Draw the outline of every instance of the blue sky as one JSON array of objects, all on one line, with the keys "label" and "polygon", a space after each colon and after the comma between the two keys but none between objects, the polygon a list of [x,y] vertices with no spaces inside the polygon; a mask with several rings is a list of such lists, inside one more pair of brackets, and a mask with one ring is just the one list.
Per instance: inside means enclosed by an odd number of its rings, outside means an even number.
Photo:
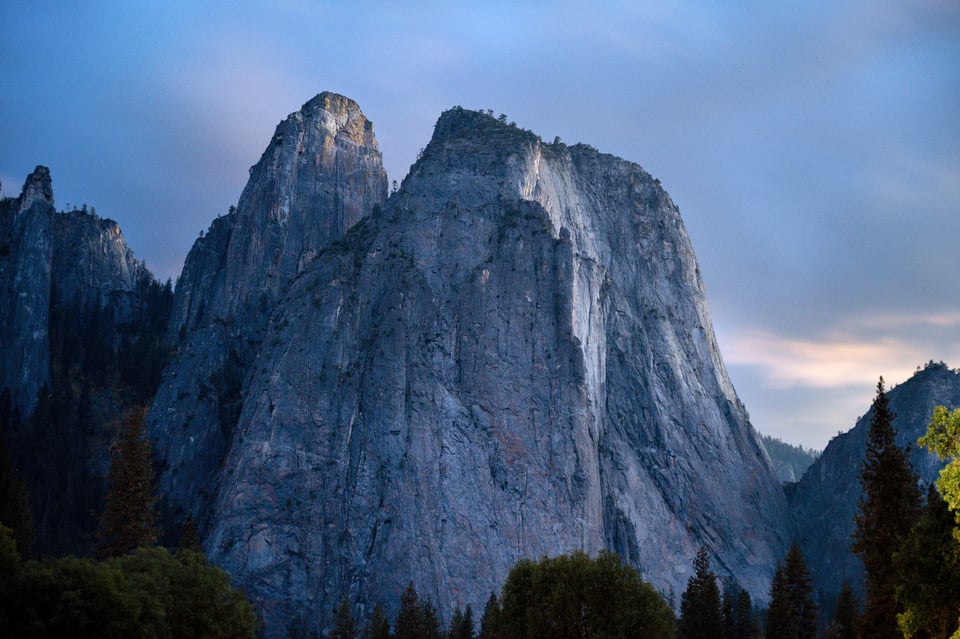
[{"label": "blue sky", "polygon": [[35,164],[50,166],[58,205],[87,203],[120,222],[130,246],[160,278],[176,277],[192,241],[235,201],[278,122],[319,91],[332,90],[354,98],[372,119],[390,179],[402,179],[441,111],[454,105],[495,110],[546,138],[585,143],[637,162],[661,180],[681,209],[700,262],[721,349],[736,388],[760,431],[818,449],[868,408],[878,375],[899,384],[930,358],[960,367],[960,11],[956,1],[866,2],[487,2],[483,3],[421,2],[57,2],[6,0],[0,4],[0,177],[4,195],[15,195]]}]

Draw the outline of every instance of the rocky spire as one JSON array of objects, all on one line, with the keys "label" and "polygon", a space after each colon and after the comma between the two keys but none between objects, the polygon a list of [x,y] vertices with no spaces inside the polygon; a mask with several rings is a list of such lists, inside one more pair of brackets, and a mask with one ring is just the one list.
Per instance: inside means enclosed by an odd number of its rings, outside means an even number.
[{"label": "rocky spire", "polygon": [[273,309],[288,285],[308,266],[312,259],[387,199],[387,179],[371,123],[353,100],[333,93],[320,93],[280,123],[258,163],[250,169],[250,177],[234,213],[215,220],[207,234],[195,242],[177,284],[169,334],[180,343],[177,356],[168,367],[149,420],[158,455],[165,459],[166,468],[159,478],[160,490],[165,494],[168,523],[179,526],[189,511],[203,533],[208,513],[203,512],[242,406],[242,384],[255,358]]},{"label": "rocky spire", "polygon": [[20,212],[26,211],[39,203],[50,207],[54,207],[54,201],[52,185],[49,169],[47,167],[38,165],[25,181],[20,199]]},{"label": "rocky spire", "polygon": [[[225,246],[225,252],[216,251],[218,288],[206,291],[201,305],[195,294],[204,279],[214,277],[210,264],[199,265],[188,256],[173,316],[174,332],[245,312],[249,303],[271,302],[298,272],[319,252],[387,199],[387,179],[371,123],[353,100],[327,91],[314,97],[280,123],[258,163],[250,169],[250,177],[238,203],[236,218],[232,223],[228,239],[216,236]],[[202,253],[210,252],[198,242],[194,250]]]}]

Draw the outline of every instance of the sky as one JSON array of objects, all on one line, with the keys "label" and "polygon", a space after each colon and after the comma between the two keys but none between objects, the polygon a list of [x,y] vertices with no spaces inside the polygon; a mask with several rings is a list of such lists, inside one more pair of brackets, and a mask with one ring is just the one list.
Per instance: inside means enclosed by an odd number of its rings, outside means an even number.
[{"label": "sky", "polygon": [[954,0],[786,2],[332,2],[297,0],[267,2],[3,0],[0,4],[0,183],[3,196],[16,196],[34,165],[50,166],[58,209],[87,204],[119,222],[129,245],[159,278],[176,280],[188,249],[214,218],[233,205],[278,122],[326,89],[352,97],[373,122],[389,178],[401,181],[442,111],[456,105],[501,113],[546,139],[586,143],[639,164],[660,180],[678,204],[698,258],[722,354],[735,387],[758,431],[817,450],[868,410],[880,374],[893,387],[929,360],[960,366],[960,5]]}]

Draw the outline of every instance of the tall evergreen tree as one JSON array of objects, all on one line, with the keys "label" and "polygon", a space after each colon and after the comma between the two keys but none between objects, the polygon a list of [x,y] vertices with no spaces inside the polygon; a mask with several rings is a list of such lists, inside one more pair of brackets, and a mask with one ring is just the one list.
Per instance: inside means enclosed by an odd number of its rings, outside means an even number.
[{"label": "tall evergreen tree", "polygon": [[754,613],[751,599],[749,593],[734,583],[730,583],[724,588],[723,595],[724,639],[756,639],[760,631],[758,622]]},{"label": "tall evergreen tree", "polygon": [[181,529],[180,538],[178,545],[179,548],[201,553],[203,553],[198,534],[197,528],[192,516],[188,515],[186,521]]},{"label": "tall evergreen tree", "polygon": [[837,600],[833,618],[825,633],[825,639],[858,639],[859,617],[859,604],[849,582],[845,581]]},{"label": "tall evergreen tree", "polygon": [[721,606],[721,598],[716,575],[710,569],[709,558],[705,547],[700,547],[693,564],[696,573],[688,579],[687,587],[681,598],[680,617],[678,621],[678,636],[682,639],[715,639],[723,636],[724,624]]},{"label": "tall evergreen tree", "polygon": [[723,590],[722,597],[722,612],[724,625],[722,639],[734,639],[735,609],[735,596],[734,591],[738,589],[733,584],[726,584]]},{"label": "tall evergreen tree", "polygon": [[429,600],[420,600],[412,582],[410,582],[401,597],[400,607],[395,620],[393,638],[398,639],[440,639],[440,628],[435,608]]},{"label": "tall evergreen tree", "polygon": [[450,627],[446,637],[449,639],[475,639],[473,624],[473,615],[471,606],[468,604],[465,611],[461,611],[460,606],[457,605],[450,622]]},{"label": "tall evergreen tree", "polygon": [[817,608],[813,598],[813,582],[798,544],[794,542],[784,562],[778,566],[771,588],[771,595],[767,620],[767,636],[785,639],[817,639]]},{"label": "tall evergreen tree", "polygon": [[33,528],[33,520],[28,500],[26,484],[18,474],[4,442],[0,436],[0,524],[7,526],[11,529],[19,554],[23,556],[29,556],[32,550]]},{"label": "tall evergreen tree", "polygon": [[358,634],[355,621],[352,614],[349,598],[345,595],[341,599],[335,610],[334,617],[334,628],[330,639],[356,639]]},{"label": "tall evergreen tree", "polygon": [[897,615],[900,629],[905,638],[946,639],[960,630],[958,619],[960,615],[960,545],[954,537],[954,516],[935,487],[930,485],[927,501],[919,519],[895,557],[895,563],[900,577],[896,592],[898,604],[902,612]]},{"label": "tall evergreen tree", "polygon": [[741,588],[736,604],[734,612],[735,617],[734,626],[734,639],[758,639],[761,637],[760,626],[757,616],[754,611],[752,601],[749,593]]},{"label": "tall evergreen tree", "polygon": [[495,593],[491,592],[490,596],[484,608],[479,630],[478,639],[497,639],[497,635],[495,629],[498,624],[501,610],[499,601]]},{"label": "tall evergreen tree", "polygon": [[851,550],[861,556],[866,572],[866,600],[861,621],[861,635],[873,639],[901,639],[896,616],[898,611],[895,592],[898,577],[893,558],[917,520],[920,504],[917,477],[909,463],[905,452],[896,445],[893,423],[895,415],[891,412],[881,376],[877,388],[877,394],[873,404],[865,457],[861,470],[860,481],[863,492],[855,518],[855,528]]},{"label": "tall evergreen tree", "polygon": [[375,606],[372,615],[365,626],[362,635],[362,639],[391,639],[390,625],[383,611],[382,605],[378,602]]},{"label": "tall evergreen tree", "polygon": [[112,447],[106,501],[98,532],[97,551],[100,556],[107,557],[124,555],[139,547],[153,546],[157,540],[157,518],[153,485],[153,471],[151,445],[145,433],[146,407],[139,407],[130,411],[126,417],[119,438]]}]

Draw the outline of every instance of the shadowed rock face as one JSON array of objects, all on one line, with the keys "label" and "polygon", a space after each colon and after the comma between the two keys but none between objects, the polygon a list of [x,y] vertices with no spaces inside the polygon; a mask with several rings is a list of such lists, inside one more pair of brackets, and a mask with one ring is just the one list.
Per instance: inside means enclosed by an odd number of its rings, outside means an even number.
[{"label": "shadowed rock face", "polygon": [[[791,509],[798,538],[820,594],[822,606],[832,608],[845,580],[855,588],[862,591],[864,576],[862,560],[850,551],[855,524],[854,519],[862,493],[859,478],[865,454],[872,410],[868,410],[851,430],[832,439],[821,456],[805,473],[791,498]],[[893,422],[899,447],[910,447],[909,458],[924,487],[934,482],[944,464],[933,454],[916,446],[917,439],[925,434],[935,406],[944,405],[952,408],[960,406],[960,375],[942,364],[931,363],[908,380],[886,392],[891,408],[896,416]],[[926,495],[925,487],[920,493]]]},{"label": "shadowed rock face", "polygon": [[48,324],[54,237],[53,232],[55,210],[49,170],[39,165],[26,180],[20,197],[0,201],[0,315],[4,323],[0,345],[0,360],[3,364],[0,374],[0,390],[6,389],[10,394],[11,406],[16,408],[21,416],[29,416],[35,406],[40,389],[50,381]]},{"label": "shadowed rock face", "polygon": [[261,345],[264,330],[280,294],[315,255],[387,198],[387,180],[371,125],[354,101],[332,93],[321,93],[280,123],[260,161],[250,171],[250,178],[234,213],[215,219],[208,232],[191,249],[178,282],[170,326],[171,339],[179,342],[178,352],[167,369],[148,421],[163,468],[159,481],[167,526],[175,530],[190,514],[203,528],[223,460],[242,406],[241,388]]},{"label": "shadowed rock face", "polygon": [[[458,602],[479,608],[518,558],[604,548],[616,550],[663,591],[682,592],[697,548],[706,544],[718,573],[731,575],[762,600],[776,561],[785,551],[786,501],[719,357],[694,255],[677,208],[657,182],[638,166],[584,146],[544,145],[537,136],[459,107],[441,115],[432,140],[396,195],[327,248],[293,251],[308,258],[286,259],[292,237],[252,256],[235,247],[273,246],[274,227],[315,200],[284,196],[283,187],[298,181],[280,174],[301,163],[263,163],[295,147],[328,148],[284,131],[308,120],[302,115],[281,125],[244,193],[236,218],[215,225],[188,257],[179,320],[189,330],[181,364],[170,367],[165,399],[155,404],[154,430],[171,465],[162,484],[169,498],[188,504],[201,485],[217,489],[203,523],[205,548],[259,602],[270,637],[316,630],[345,591],[365,615],[380,600],[391,610],[408,580],[446,611]],[[217,418],[171,398],[196,386],[196,375],[211,377],[224,358],[222,343],[236,344],[252,332],[235,317],[248,317],[265,289],[271,319],[240,359],[238,418],[228,437],[219,432],[217,463],[198,470],[191,457]],[[212,291],[186,302],[191,281]],[[286,288],[262,271],[289,277]],[[361,154],[368,142],[341,151]]]},{"label": "shadowed rock face", "polygon": [[[0,200],[0,320],[3,324],[0,334],[0,391],[7,390],[20,417],[26,419],[33,411],[41,388],[50,384],[50,322],[52,314],[67,312],[67,307],[87,310],[108,308],[117,325],[130,320],[134,308],[138,278],[148,276],[146,269],[133,257],[116,222],[77,211],[59,214],[55,210],[52,184],[49,169],[40,165],[27,177],[20,197]],[[82,332],[86,323],[92,320],[73,311],[69,319],[75,331]]]}]

